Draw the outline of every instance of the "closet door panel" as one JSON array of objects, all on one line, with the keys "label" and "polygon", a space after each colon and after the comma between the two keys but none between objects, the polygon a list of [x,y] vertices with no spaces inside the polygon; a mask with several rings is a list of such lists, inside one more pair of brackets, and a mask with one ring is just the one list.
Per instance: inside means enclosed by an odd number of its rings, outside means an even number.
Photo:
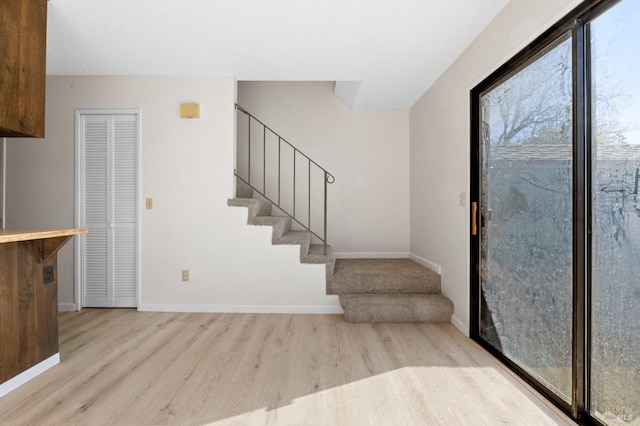
[{"label": "closet door panel", "polygon": [[89,115],[83,117],[84,159],[84,225],[90,230],[85,237],[84,272],[84,305],[91,307],[107,307],[109,296],[108,285],[110,277],[107,264],[108,252],[108,201],[109,197],[108,184],[108,121],[106,115]]},{"label": "closet door panel", "polygon": [[137,307],[138,250],[137,227],[138,184],[137,180],[139,127],[138,114],[80,114],[83,157],[81,190],[83,203],[82,226],[89,228],[89,233],[85,236],[82,267],[83,283],[83,307]]},{"label": "closet door panel", "polygon": [[114,273],[113,286],[115,307],[133,307],[137,306],[136,296],[137,278],[137,207],[138,203],[137,190],[137,144],[138,126],[137,117],[133,115],[114,116],[113,175],[113,198],[114,244]]}]

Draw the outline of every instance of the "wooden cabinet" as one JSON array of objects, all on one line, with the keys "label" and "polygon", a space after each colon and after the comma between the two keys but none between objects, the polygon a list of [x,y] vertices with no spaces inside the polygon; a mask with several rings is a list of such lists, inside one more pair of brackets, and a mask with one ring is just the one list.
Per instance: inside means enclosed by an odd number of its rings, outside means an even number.
[{"label": "wooden cabinet", "polygon": [[1,0],[0,5],[0,137],[44,137],[45,113],[45,83],[47,0]]},{"label": "wooden cabinet", "polygon": [[[2,268],[0,275],[0,318],[2,325],[0,332],[0,384],[50,357],[58,353],[57,306],[56,259],[54,254],[50,259],[44,260],[44,240],[35,240],[0,244],[0,264]],[[45,268],[49,268],[52,278],[45,284],[44,277]]]},{"label": "wooden cabinet", "polygon": [[[14,230],[0,229],[0,386],[58,353],[57,302],[57,276],[56,253],[74,234],[87,233],[87,229],[66,229],[58,230],[46,229]],[[10,387],[14,388],[28,379],[21,378],[19,383],[12,383]],[[8,389],[0,387],[0,396]]]}]

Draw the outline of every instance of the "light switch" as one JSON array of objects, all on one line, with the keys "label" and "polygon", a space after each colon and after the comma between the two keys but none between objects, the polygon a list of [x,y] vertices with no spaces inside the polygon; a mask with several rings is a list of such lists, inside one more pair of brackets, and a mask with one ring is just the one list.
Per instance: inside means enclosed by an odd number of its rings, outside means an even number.
[{"label": "light switch", "polygon": [[153,209],[153,199],[151,198],[146,198],[146,209]]},{"label": "light switch", "polygon": [[459,193],[459,206],[464,207],[466,206],[466,192],[462,192],[464,193]]}]

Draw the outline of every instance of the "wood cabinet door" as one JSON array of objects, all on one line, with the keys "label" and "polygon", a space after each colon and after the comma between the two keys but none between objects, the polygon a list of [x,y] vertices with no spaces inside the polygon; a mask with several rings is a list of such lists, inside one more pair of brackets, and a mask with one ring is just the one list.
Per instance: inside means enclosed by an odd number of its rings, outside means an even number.
[{"label": "wood cabinet door", "polygon": [[0,4],[0,71],[0,95],[2,99],[0,103],[0,137],[44,137],[45,119],[45,85],[47,0],[3,0]]}]

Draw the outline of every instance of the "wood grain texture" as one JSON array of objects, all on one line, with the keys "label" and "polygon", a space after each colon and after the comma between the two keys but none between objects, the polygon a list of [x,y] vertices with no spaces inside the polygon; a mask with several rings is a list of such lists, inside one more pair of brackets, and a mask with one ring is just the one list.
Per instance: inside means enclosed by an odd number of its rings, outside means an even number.
[{"label": "wood grain texture", "polygon": [[59,317],[61,363],[11,393],[0,399],[0,424],[34,424],[203,425],[208,424],[253,425],[491,425],[499,424],[530,425],[572,424],[569,420],[537,398],[531,390],[496,365],[484,351],[449,324],[346,324],[339,315],[280,315],[164,313],[88,309],[78,313],[62,313]]},{"label": "wood grain texture", "polygon": [[[58,313],[57,292],[57,257],[55,254],[46,260],[40,260],[35,269],[34,286],[34,326],[37,344],[35,351],[39,360],[44,360],[58,353],[58,324],[57,317]],[[46,265],[53,267],[53,271],[54,281],[45,284],[43,276],[43,267]],[[44,257],[39,251],[38,255],[40,259]],[[44,252],[44,248],[41,245],[38,249]]]},{"label": "wood grain texture", "polygon": [[45,261],[50,260],[60,249],[64,244],[72,238],[72,236],[60,236],[56,237],[52,237],[44,239],[44,257]]},{"label": "wood grain texture", "polygon": [[0,383],[14,376],[13,372],[19,370],[19,355],[20,347],[19,334],[14,331],[20,328],[19,309],[19,289],[17,285],[18,278],[18,243],[0,244],[0,357]]},{"label": "wood grain texture", "polygon": [[36,258],[36,248],[37,242],[32,241],[18,242],[18,273],[17,282],[12,285],[17,286],[19,294],[18,313],[19,322],[18,333],[18,340],[20,345],[19,354],[19,373],[26,370],[37,363],[37,339],[35,327],[35,291],[36,263],[39,259]]},{"label": "wood grain texture", "polygon": [[74,228],[62,229],[40,228],[25,228],[23,229],[0,229],[0,243],[45,239],[53,238],[57,239],[55,243],[48,243],[47,251],[50,255],[54,249],[53,245],[55,245],[66,242],[66,238],[64,241],[58,240],[58,237],[63,237],[86,233],[88,232],[88,228]]},{"label": "wood grain texture", "polygon": [[45,87],[47,0],[3,0],[0,10],[0,92],[2,99],[0,106],[0,136],[19,137],[44,137],[45,117]]},{"label": "wood grain texture", "polygon": [[[57,285],[55,281],[47,284],[43,283],[44,243],[41,239],[0,244],[0,384],[59,352],[58,351],[57,306]],[[56,275],[56,257],[55,255],[46,263],[54,267],[54,278]]]},{"label": "wood grain texture", "polygon": [[0,104],[0,136],[12,136],[12,131],[14,131],[20,126],[17,119],[19,111],[20,92],[19,75],[19,54],[21,47],[20,38],[21,12],[20,8],[21,2],[15,1],[8,1],[1,4],[0,11],[0,91],[2,101]]}]

